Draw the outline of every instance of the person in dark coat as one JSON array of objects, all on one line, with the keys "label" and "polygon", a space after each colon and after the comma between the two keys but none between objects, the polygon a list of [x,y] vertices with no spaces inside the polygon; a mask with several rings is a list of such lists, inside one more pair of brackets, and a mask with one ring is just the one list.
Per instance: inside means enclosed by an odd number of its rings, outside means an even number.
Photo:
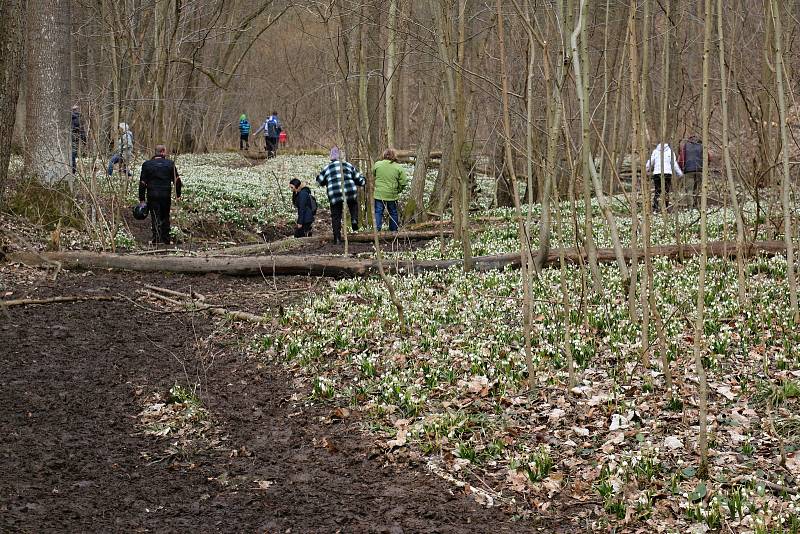
[{"label": "person in dark coat", "polygon": [[[678,162],[685,174],[686,179],[692,179],[692,207],[697,208],[699,204],[700,191],[700,186],[702,181],[703,165],[703,146],[702,142],[697,135],[691,135],[680,147]],[[709,154],[709,162],[712,158]]]},{"label": "person in dark coat", "polygon": [[78,105],[74,105],[72,108],[71,117],[71,165],[72,173],[76,175],[77,169],[77,159],[80,146],[80,142],[86,145],[87,141],[86,131],[84,129]]},{"label": "person in dark coat", "polygon": [[294,178],[289,183],[293,194],[292,201],[298,213],[294,237],[312,237],[312,228],[315,216],[315,207],[311,192],[309,187],[298,179]]},{"label": "person in dark coat", "polygon": [[157,144],[155,155],[152,159],[145,161],[142,166],[139,188],[139,200],[142,205],[146,204],[151,215],[153,244],[170,244],[170,216],[172,187],[175,183],[176,200],[180,200],[182,184],[179,174],[173,161],[166,158],[166,146]]}]

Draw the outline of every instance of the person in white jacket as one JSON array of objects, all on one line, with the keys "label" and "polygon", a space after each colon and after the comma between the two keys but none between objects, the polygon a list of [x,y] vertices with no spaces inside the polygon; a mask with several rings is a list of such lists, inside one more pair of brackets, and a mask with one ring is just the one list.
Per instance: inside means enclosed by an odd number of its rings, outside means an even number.
[{"label": "person in white jacket", "polygon": [[659,199],[662,192],[661,187],[661,178],[663,173],[665,192],[665,205],[669,207],[669,195],[671,191],[671,183],[672,175],[676,174],[681,177],[683,173],[669,144],[665,143],[659,143],[652,153],[646,165],[646,171],[652,175],[654,186],[653,212],[657,212],[659,207]]}]

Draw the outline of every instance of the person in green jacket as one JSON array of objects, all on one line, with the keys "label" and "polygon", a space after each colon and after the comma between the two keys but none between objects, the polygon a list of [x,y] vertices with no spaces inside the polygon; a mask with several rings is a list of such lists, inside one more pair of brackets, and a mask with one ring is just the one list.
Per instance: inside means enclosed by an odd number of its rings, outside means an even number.
[{"label": "person in green jacket", "polygon": [[397,202],[400,194],[408,184],[408,178],[404,168],[397,161],[395,149],[389,148],[384,151],[382,159],[373,165],[373,173],[375,177],[374,205],[376,230],[381,230],[385,210],[389,211],[389,229],[393,232],[398,230],[399,217]]}]

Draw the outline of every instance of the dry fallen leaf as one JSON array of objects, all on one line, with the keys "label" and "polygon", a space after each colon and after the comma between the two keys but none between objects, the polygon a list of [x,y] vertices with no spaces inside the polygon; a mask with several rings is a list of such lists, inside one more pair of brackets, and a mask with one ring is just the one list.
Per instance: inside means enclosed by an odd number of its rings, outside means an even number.
[{"label": "dry fallen leaf", "polygon": [[273,484],[273,482],[268,480],[257,480],[259,481],[255,481],[257,485],[257,489],[260,490],[266,490],[270,488]]}]

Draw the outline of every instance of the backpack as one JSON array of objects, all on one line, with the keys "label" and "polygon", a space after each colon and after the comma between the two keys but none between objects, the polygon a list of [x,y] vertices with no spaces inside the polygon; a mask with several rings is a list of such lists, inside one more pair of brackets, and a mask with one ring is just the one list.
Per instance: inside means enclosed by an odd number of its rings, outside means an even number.
[{"label": "backpack", "polygon": [[270,117],[267,121],[266,126],[266,133],[265,131],[267,137],[279,137],[280,131],[278,120],[274,117]]},{"label": "backpack", "polygon": [[316,216],[317,211],[318,209],[318,205],[317,200],[313,194],[314,193],[309,193],[311,209],[312,211],[312,216]]}]

